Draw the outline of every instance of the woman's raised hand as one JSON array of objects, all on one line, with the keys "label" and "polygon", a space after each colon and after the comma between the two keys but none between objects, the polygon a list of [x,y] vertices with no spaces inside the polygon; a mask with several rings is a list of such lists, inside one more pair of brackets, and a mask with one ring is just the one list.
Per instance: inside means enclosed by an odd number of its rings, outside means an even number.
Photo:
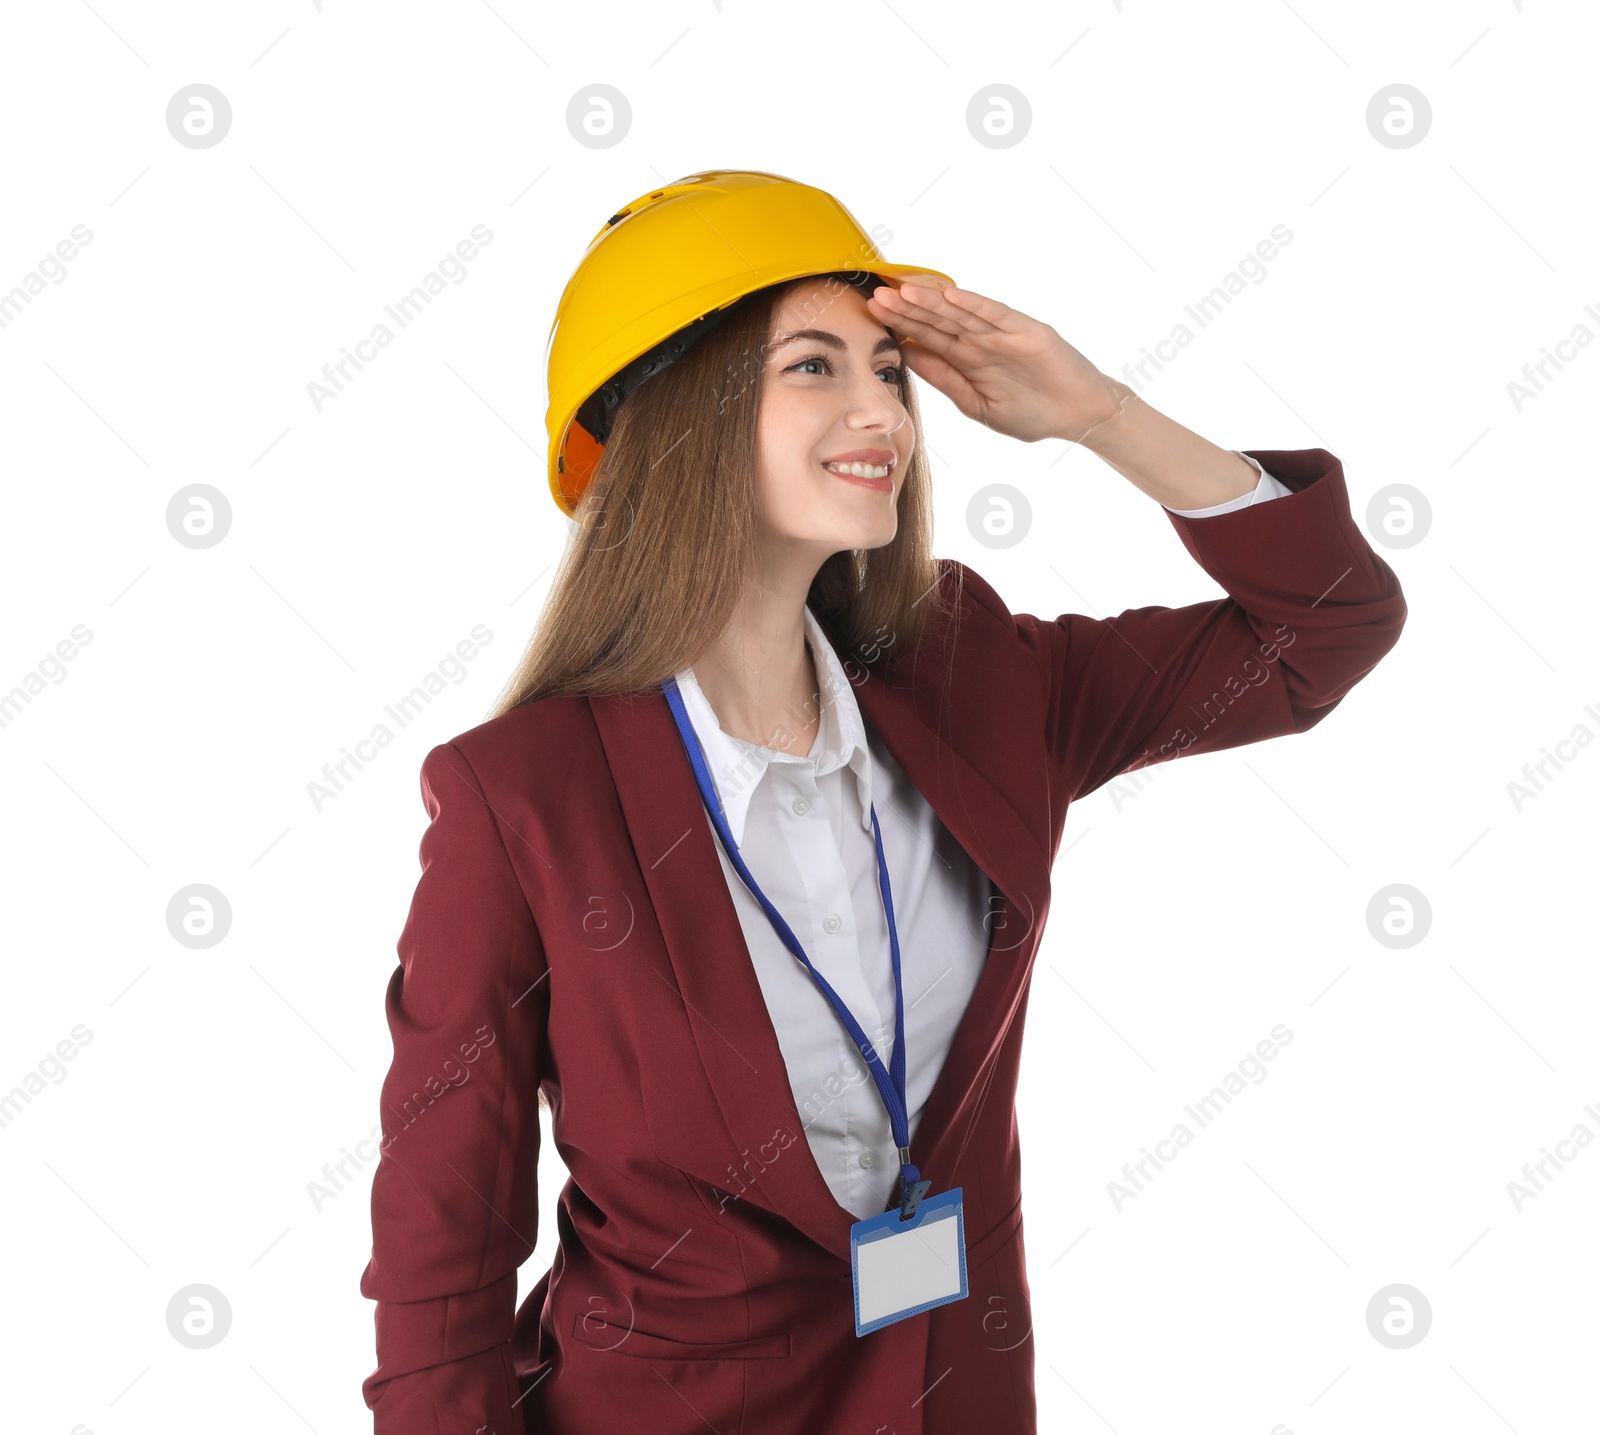
[{"label": "woman's raised hand", "polygon": [[898,290],[884,284],[867,300],[869,311],[907,343],[901,351],[908,369],[947,395],[961,412],[996,431],[1029,443],[1052,436],[1078,442],[1091,428],[1117,415],[1132,391],[1102,373],[1051,326],[991,298],[929,279],[925,284],[909,279]]}]

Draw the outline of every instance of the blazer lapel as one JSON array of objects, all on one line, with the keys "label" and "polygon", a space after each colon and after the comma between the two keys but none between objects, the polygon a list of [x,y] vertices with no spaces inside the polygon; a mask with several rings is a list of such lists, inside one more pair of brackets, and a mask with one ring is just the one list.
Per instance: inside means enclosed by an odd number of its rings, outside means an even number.
[{"label": "blazer lapel", "polygon": [[[995,1058],[1024,994],[1050,902],[1051,856],[1029,824],[995,784],[929,726],[916,709],[912,691],[889,684],[870,672],[855,690],[862,713],[939,818],[997,889],[990,944],[984,966],[913,1136],[910,1158],[937,1193],[955,1184],[951,1178],[981,1110]],[[1033,754],[1001,753],[1002,759],[1032,761]],[[988,695],[974,673],[970,676],[972,690]],[[1041,742],[1039,782],[1044,782]]]},{"label": "blazer lapel", "polygon": [[788,1081],[785,1064],[724,875],[693,773],[663,692],[654,688],[629,694],[591,696],[590,701],[636,855],[702,1066],[731,1141],[706,1143],[704,1169],[691,1173],[725,1190],[732,1184],[723,1167],[739,1165],[744,1151],[758,1152],[778,1128],[788,1128],[792,1142],[757,1174],[742,1197],[777,1212],[827,1250],[848,1260],[851,1214],[836,1203],[810,1152]]},{"label": "blazer lapel", "polygon": [[[794,1141],[752,1181],[744,1197],[781,1215],[823,1247],[848,1261],[850,1228],[857,1217],[836,1202],[810,1151],[778,1043],[691,769],[663,692],[653,688],[630,694],[591,696],[590,704],[702,1066],[736,1153],[770,1141],[775,1128],[787,1127]],[[951,1131],[996,1051],[1021,996],[1048,902],[1049,858],[1025,820],[993,784],[930,730],[903,693],[869,674],[856,692],[863,714],[951,832],[998,888],[1004,913],[995,915],[989,957],[913,1138],[912,1159],[934,1182],[934,1192],[944,1190],[977,1111]],[[701,1179],[726,1187],[722,1161],[710,1155]]]}]

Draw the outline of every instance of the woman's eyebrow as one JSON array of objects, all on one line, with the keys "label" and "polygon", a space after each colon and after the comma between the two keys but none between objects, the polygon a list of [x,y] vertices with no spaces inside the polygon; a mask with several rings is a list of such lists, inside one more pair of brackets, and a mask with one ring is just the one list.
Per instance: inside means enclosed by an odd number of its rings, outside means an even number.
[{"label": "woman's eyebrow", "polygon": [[[835,350],[843,351],[847,346],[840,337],[830,332],[814,328],[804,328],[779,335],[772,341],[771,348],[778,349],[794,341],[803,339],[821,343]],[[871,352],[873,356],[889,350],[900,351],[900,344],[891,336],[886,334],[877,341]]]}]

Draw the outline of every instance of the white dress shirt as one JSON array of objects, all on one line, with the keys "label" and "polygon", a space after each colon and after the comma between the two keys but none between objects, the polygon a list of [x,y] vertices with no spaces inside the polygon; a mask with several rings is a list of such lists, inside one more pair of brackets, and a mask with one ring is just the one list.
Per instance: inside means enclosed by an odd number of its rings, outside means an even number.
[{"label": "white dress shirt", "polygon": [[1186,510],[1168,509],[1180,516],[1196,518],[1220,515],[1270,499],[1289,495],[1292,491],[1279,481],[1266,473],[1259,461],[1240,451],[1230,451],[1242,458],[1256,470],[1260,476],[1256,488],[1248,493],[1227,501],[1201,509]]},{"label": "white dress shirt", "polygon": [[[895,1043],[892,964],[870,810],[876,804],[899,939],[905,1020],[908,1127],[913,1135],[986,959],[992,884],[945,827],[861,715],[854,690],[821,626],[807,606],[803,620],[820,687],[818,735],[803,758],[725,734],[690,667],[674,675],[742,860],[810,958],[854,1016],[888,1068]],[[776,1035],[812,1154],[837,1203],[861,1219],[881,1213],[898,1193],[899,1161],[886,1107],[853,1041],[811,975],[786,946],[730,860],[705,813]],[[1262,476],[1254,491],[1210,508],[1175,512],[1190,517],[1213,516],[1291,492],[1243,454]],[[807,726],[809,713],[788,720],[796,731]]]}]

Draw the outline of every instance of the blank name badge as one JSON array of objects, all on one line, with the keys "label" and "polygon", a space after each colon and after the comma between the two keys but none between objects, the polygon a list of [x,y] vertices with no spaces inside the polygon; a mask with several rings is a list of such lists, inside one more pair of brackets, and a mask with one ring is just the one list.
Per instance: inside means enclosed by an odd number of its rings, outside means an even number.
[{"label": "blank name badge", "polygon": [[879,1215],[857,1222],[851,1227],[851,1260],[857,1337],[863,1336],[883,1326],[968,1296],[962,1189],[958,1187],[921,1201],[916,1215],[901,1221],[899,1205]]}]

